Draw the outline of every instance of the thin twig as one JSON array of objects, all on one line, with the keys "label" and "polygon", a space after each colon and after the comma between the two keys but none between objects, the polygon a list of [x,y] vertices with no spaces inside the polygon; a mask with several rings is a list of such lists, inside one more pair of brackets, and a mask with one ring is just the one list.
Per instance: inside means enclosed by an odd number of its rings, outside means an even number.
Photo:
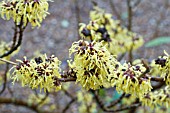
[{"label": "thin twig", "polygon": [[6,62],[6,63],[14,65],[17,65],[17,63],[4,59],[0,58],[0,61]]},{"label": "thin twig", "polygon": [[130,105],[120,108],[113,110],[109,110],[105,112],[118,112],[132,109],[136,108],[142,105],[140,104],[142,103],[136,103],[131,105]]},{"label": "thin twig", "polygon": [[62,113],[64,113],[68,110],[72,103],[73,104],[77,99],[78,98],[73,98],[66,106],[63,110]]},{"label": "thin twig", "polygon": [[76,81],[76,78],[58,78],[58,81],[63,82],[67,82]]},{"label": "thin twig", "polygon": [[113,1],[111,0],[109,0],[110,5],[112,10],[115,14],[120,21],[121,19],[121,18],[120,14],[117,10]]},{"label": "thin twig", "polygon": [[[131,0],[127,0],[127,4],[128,16],[128,23],[127,27],[129,31],[132,31],[132,20],[133,12],[132,11]],[[133,57],[133,52],[132,54],[133,46],[134,45],[132,45],[129,52],[129,62],[132,63]]]},{"label": "thin twig", "polygon": [[96,101],[102,110],[106,112],[117,112],[127,110],[136,108],[140,106],[141,104],[142,103],[137,103],[123,107],[113,110],[111,109],[107,109],[104,104],[100,99],[96,91],[90,91],[93,93],[96,100]]},{"label": "thin twig", "polygon": [[125,53],[121,54],[118,58],[118,61],[121,61],[124,57],[126,54],[127,53]]},{"label": "thin twig", "polygon": [[45,97],[41,99],[41,100],[37,105],[37,107],[41,105],[47,98],[49,94],[49,93],[50,92],[46,91]]},{"label": "thin twig", "polygon": [[80,12],[79,7],[79,3],[78,5],[79,0],[75,0],[74,2],[75,6],[75,12],[76,16],[77,28],[78,40],[82,37],[79,36],[78,30],[79,32],[79,24],[81,21]]},{"label": "thin twig", "polygon": [[154,91],[158,89],[159,89],[165,85],[165,82],[161,82],[158,84],[151,87],[153,87],[152,91]]},{"label": "thin twig", "polygon": [[149,80],[159,82],[164,82],[164,78],[160,77],[151,77],[151,79]]},{"label": "thin twig", "polygon": [[142,58],[142,62],[145,68],[146,68],[145,72],[144,72],[138,77],[140,78],[144,77],[146,74],[150,72],[150,69],[148,63],[143,59]]},{"label": "thin twig", "polygon": [[12,104],[22,106],[30,109],[38,113],[50,113],[50,111],[48,111],[42,110],[42,111],[37,108],[36,104],[32,103],[31,105],[29,102],[14,98],[12,98],[0,97],[0,104]]},{"label": "thin twig", "polygon": [[127,27],[129,31],[132,31],[132,18],[133,14],[132,11],[132,7],[130,3],[131,3],[131,0],[127,0],[127,4],[128,16],[128,26]]},{"label": "thin twig", "polygon": [[117,104],[125,97],[125,93],[123,93],[120,97],[120,98],[114,101],[113,101],[108,105],[105,107],[109,108],[113,107]]},{"label": "thin twig", "polygon": [[[19,35],[17,44],[13,47],[7,52],[0,56],[0,58],[2,58],[8,56],[18,49],[19,45],[20,46],[22,42],[23,33],[26,27],[27,26],[22,27],[23,25],[23,16],[21,19],[20,25],[16,26],[19,28]],[[14,34],[15,36],[15,33]]]},{"label": "thin twig", "polygon": [[16,22],[14,22],[15,25],[14,30],[13,43],[11,48],[14,48],[16,43],[18,31],[17,30],[18,27]]},{"label": "thin twig", "polygon": [[6,67],[4,75],[4,81],[2,90],[0,91],[0,95],[5,91],[7,83],[7,74],[9,69],[9,65],[10,64],[6,63]]},{"label": "thin twig", "polygon": [[94,95],[94,97],[100,108],[104,111],[108,111],[108,110],[105,106],[101,99],[99,98],[98,93],[97,91],[91,90],[91,91]]},{"label": "thin twig", "polygon": [[136,1],[133,5],[133,7],[137,7],[141,2],[141,0],[136,0]]},{"label": "thin twig", "polygon": [[70,93],[62,87],[62,90],[66,95],[72,99],[75,97],[70,94],[72,93]]}]

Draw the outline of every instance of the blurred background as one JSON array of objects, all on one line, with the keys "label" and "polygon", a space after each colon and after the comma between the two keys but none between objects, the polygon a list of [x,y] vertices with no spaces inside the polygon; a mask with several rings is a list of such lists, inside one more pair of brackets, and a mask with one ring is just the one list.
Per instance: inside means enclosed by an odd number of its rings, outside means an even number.
[{"label": "blurred background", "polygon": [[[55,0],[49,3],[49,11],[50,15],[48,15],[41,25],[41,27],[32,29],[29,24],[24,32],[23,43],[22,43],[20,52],[12,58],[12,62],[16,59],[22,59],[24,55],[31,59],[37,52],[46,53],[49,55],[53,54],[59,58],[59,60],[63,61],[62,68],[65,68],[67,64],[66,61],[68,58],[68,50],[71,46],[73,42],[78,40],[78,26],[79,22],[88,24],[89,20],[89,13],[93,8],[93,4],[91,0]],[[132,31],[137,33],[144,37],[145,42],[144,46],[140,48],[134,52],[134,58],[141,58],[152,59],[157,58],[157,56],[163,55],[163,50],[166,50],[170,55],[170,0],[131,0],[131,4],[133,7],[132,27]],[[105,9],[107,13],[113,14],[113,18],[121,21],[122,26],[127,26],[128,22],[127,0],[95,0],[99,7]],[[9,93],[9,90],[6,90],[1,96],[9,97],[13,96],[20,99],[27,100],[30,95],[35,92],[28,88],[22,88],[17,82],[14,86],[9,82],[9,86],[12,93]],[[55,106],[57,109],[56,113],[60,113],[64,108],[66,104],[71,100],[67,95],[63,95],[64,91],[60,91],[49,95],[51,99],[49,104],[55,103]],[[13,29],[14,25],[12,21],[5,21],[2,19],[0,19],[0,40],[3,40],[7,42],[10,42],[14,33]],[[10,105],[0,105],[0,113],[35,113],[27,108]],[[74,95],[75,91],[79,90],[79,86],[72,83],[68,91],[70,94]],[[77,103],[73,103],[70,107],[67,113],[74,113],[78,112]],[[0,71],[3,71],[4,67],[1,65]],[[43,109],[48,109],[44,107]]]}]

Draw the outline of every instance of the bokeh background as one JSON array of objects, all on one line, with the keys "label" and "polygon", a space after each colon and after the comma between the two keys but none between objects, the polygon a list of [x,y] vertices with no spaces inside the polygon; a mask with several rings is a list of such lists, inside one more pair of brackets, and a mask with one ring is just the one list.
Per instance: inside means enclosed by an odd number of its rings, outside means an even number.
[{"label": "bokeh background", "polygon": [[[68,59],[68,50],[73,42],[79,39],[78,34],[78,26],[79,22],[88,24],[89,20],[89,13],[93,8],[93,4],[91,0],[55,0],[52,2],[50,2],[49,13],[50,13],[43,22],[40,28],[34,28],[33,30],[29,24],[24,33],[23,41],[20,52],[10,60],[15,61],[16,57],[18,59],[22,59],[24,55],[31,59],[37,52],[46,53],[49,55],[53,54],[59,58],[59,60],[63,61],[62,66],[64,70],[67,66],[66,60]],[[169,37],[170,39],[170,0],[132,0],[132,5],[134,5],[133,11],[132,30],[133,31],[143,36],[145,43],[144,46],[135,51],[134,52],[134,58],[139,58],[152,59],[157,58],[157,56],[163,55],[163,49],[170,53],[170,43],[157,44],[159,46],[147,47],[146,48],[145,44],[149,42],[158,38]],[[95,0],[99,7],[103,8],[109,13],[113,13],[113,18],[121,20],[121,24],[127,27],[128,21],[127,0]],[[31,93],[35,92],[28,88],[23,88],[18,84],[12,85],[10,81],[8,84],[10,88],[13,93],[9,93],[9,90],[6,90],[1,96],[9,97],[13,96],[20,99],[27,100],[27,99]],[[0,19],[0,40],[3,40],[7,42],[11,42],[14,31],[13,30],[14,25],[12,21],[5,21],[2,19]],[[66,95],[63,95],[62,91],[55,93],[50,95],[51,101],[50,103],[55,103],[55,106],[57,109],[56,113],[60,113],[70,98]],[[0,105],[0,113],[35,113],[27,108],[11,105]],[[78,85],[71,84],[69,92],[75,96],[75,92],[79,89]],[[77,102],[68,109],[67,113],[77,113]],[[1,65],[0,71],[3,71],[4,67]]]}]

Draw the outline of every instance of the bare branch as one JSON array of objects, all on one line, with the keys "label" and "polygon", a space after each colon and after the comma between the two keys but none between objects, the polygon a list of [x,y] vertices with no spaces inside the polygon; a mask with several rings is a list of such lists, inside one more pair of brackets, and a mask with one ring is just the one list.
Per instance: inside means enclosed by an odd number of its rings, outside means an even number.
[{"label": "bare branch", "polygon": [[117,104],[125,97],[125,93],[123,93],[120,97],[120,98],[114,101],[113,101],[108,105],[105,107],[109,108],[113,107]]},{"label": "bare branch", "polygon": [[5,71],[4,76],[4,81],[2,90],[0,91],[0,95],[5,91],[7,83],[7,75],[9,68],[9,66],[7,62]]},{"label": "bare branch", "polygon": [[58,81],[63,82],[67,82],[76,81],[76,78],[58,78]]}]

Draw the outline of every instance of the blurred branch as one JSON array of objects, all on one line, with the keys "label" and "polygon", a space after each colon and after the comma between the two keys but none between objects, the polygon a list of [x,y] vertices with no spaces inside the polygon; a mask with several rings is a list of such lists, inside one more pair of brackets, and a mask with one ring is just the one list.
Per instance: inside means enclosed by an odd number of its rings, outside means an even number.
[{"label": "blurred branch", "polygon": [[146,74],[150,72],[150,69],[148,63],[143,59],[141,59],[141,60],[143,64],[146,69],[145,72],[144,72],[138,77],[140,78],[144,77]]},{"label": "blurred branch", "polygon": [[68,78],[58,78],[58,81],[63,82],[67,82],[76,81],[76,78],[70,78],[72,77]]},{"label": "blurred branch", "polygon": [[78,98],[75,98],[71,99],[71,100],[66,106],[63,110],[62,113],[64,113],[68,110],[72,103],[74,103],[77,99]]},{"label": "blurred branch", "polygon": [[12,98],[14,96],[13,92],[10,87],[10,84],[7,84],[7,88],[8,90],[11,95]]},{"label": "blurred branch", "polygon": [[69,97],[72,99],[75,98],[70,94],[72,93],[70,93],[62,87],[62,91]]},{"label": "blurred branch", "polygon": [[[11,54],[16,50],[17,50],[20,45],[21,45],[22,41],[23,33],[26,27],[25,25],[23,28],[23,18],[22,16],[20,25],[16,25],[14,26],[19,28],[19,31],[17,31],[17,28],[14,28],[14,32],[13,43],[11,49],[7,52],[0,56],[0,58],[6,57],[7,56]],[[15,42],[16,44],[17,35],[18,36],[18,40],[16,45]],[[19,37],[17,34],[19,33]]]},{"label": "blurred branch", "polygon": [[113,110],[109,110],[106,112],[118,112],[132,109],[136,108],[142,105],[140,104],[142,103],[137,103],[133,104],[123,107]]},{"label": "blurred branch", "polygon": [[[127,4],[128,18],[128,23],[127,27],[129,31],[132,31],[132,19],[133,13],[132,15],[133,12],[132,11],[131,0],[127,0]],[[133,52],[132,54],[133,46],[134,45],[132,45],[129,52],[129,57],[128,55],[129,59],[128,59],[130,63],[132,63],[133,57]]]},{"label": "blurred branch", "polygon": [[133,12],[132,11],[131,0],[127,0],[127,4],[128,18],[128,23],[127,27],[129,31],[132,31],[132,19],[133,13],[132,15]]},{"label": "blurred branch", "polygon": [[123,53],[118,57],[118,61],[121,61],[124,57],[126,54],[127,53]]},{"label": "blurred branch", "polygon": [[74,2],[75,6],[75,12],[76,16],[77,28],[77,32],[78,36],[77,34],[78,38],[79,41],[80,38],[78,30],[79,32],[79,24],[81,21],[80,13],[79,4],[78,5],[79,0],[75,0]]},{"label": "blurred branch", "polygon": [[14,47],[16,44],[17,36],[18,32],[17,27],[18,29],[17,24],[18,23],[14,22],[15,26],[13,29],[14,29],[14,30],[13,43],[11,48],[15,48]]},{"label": "blurred branch", "polygon": [[97,91],[91,90],[91,91],[94,95],[94,97],[99,106],[102,110],[107,112],[108,110],[105,106],[101,99],[100,99]]},{"label": "blurred branch", "polygon": [[109,108],[113,107],[117,104],[125,97],[125,93],[123,93],[120,97],[120,98],[114,101],[113,101],[108,105],[105,107]]},{"label": "blurred branch", "polygon": [[160,88],[165,85],[165,82],[161,82],[158,84],[151,87],[153,87],[152,91],[154,91]]},{"label": "blurred branch", "polygon": [[165,82],[164,79],[165,78],[159,77],[153,77],[152,75],[151,80],[152,81],[161,82]]},{"label": "blurred branch", "polygon": [[137,7],[141,2],[141,0],[137,0],[133,3],[133,7]]},{"label": "blurred branch", "polygon": [[45,97],[41,99],[41,100],[37,105],[37,107],[43,103],[47,98],[49,94],[49,93],[50,92],[46,91]]},{"label": "blurred branch", "polygon": [[38,109],[37,105],[33,103],[34,104],[31,104],[25,101],[19,99],[13,98],[0,97],[0,104],[11,104],[25,107],[30,109],[38,113],[50,113],[50,111],[48,111],[42,110],[42,111]]},{"label": "blurred branch", "polygon": [[117,10],[113,1],[111,0],[109,0],[110,5],[112,10],[115,14],[117,16],[118,20],[121,20],[121,16]]},{"label": "blurred branch", "polygon": [[9,69],[9,65],[10,64],[6,63],[6,67],[4,75],[4,81],[2,90],[0,91],[0,95],[5,91],[7,83],[7,74]]},{"label": "blurred branch", "polygon": [[96,101],[102,110],[106,112],[117,112],[127,110],[136,108],[142,105],[140,104],[142,103],[137,103],[123,107],[113,110],[112,109],[108,109],[100,99],[97,92],[92,90],[91,91],[94,95],[94,97]]}]

